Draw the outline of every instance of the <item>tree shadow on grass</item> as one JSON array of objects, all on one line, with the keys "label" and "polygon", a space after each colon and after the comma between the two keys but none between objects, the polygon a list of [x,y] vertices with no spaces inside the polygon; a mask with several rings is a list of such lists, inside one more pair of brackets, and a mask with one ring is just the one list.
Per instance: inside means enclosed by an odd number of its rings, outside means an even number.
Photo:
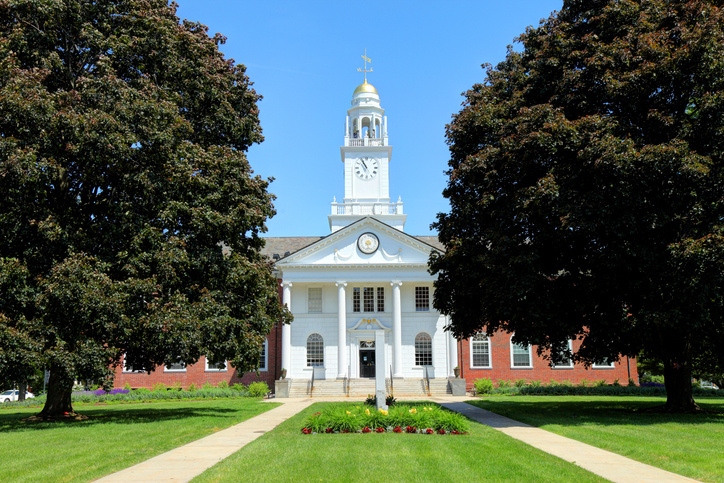
[{"label": "tree shadow on grass", "polygon": [[[74,427],[85,426],[95,426],[103,424],[141,424],[161,421],[182,420],[190,418],[216,416],[228,416],[235,413],[242,414],[246,412],[245,408],[185,408],[126,407],[85,407],[81,408],[80,413],[89,418],[85,420],[25,421],[31,415],[26,412],[20,413],[15,412],[7,414],[0,413],[0,432],[6,432],[51,429],[70,425]],[[252,411],[255,415],[258,411]]]},{"label": "tree shadow on grass", "polygon": [[724,401],[696,401],[706,412],[694,414],[684,414],[653,412],[647,409],[661,404],[655,401],[610,400],[600,399],[591,401],[573,400],[564,401],[558,400],[547,400],[543,396],[536,401],[522,400],[514,397],[501,400],[484,398],[470,402],[475,406],[515,420],[535,426],[550,424],[565,426],[601,425],[605,426],[628,425],[634,424],[638,426],[657,425],[663,423],[672,423],[689,425],[720,424],[724,426]]}]

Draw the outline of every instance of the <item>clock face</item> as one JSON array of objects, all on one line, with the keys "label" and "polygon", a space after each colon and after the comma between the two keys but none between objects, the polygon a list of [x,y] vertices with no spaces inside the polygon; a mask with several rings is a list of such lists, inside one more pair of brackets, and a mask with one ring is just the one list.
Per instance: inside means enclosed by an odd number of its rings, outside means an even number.
[{"label": "clock face", "polygon": [[375,234],[367,232],[359,236],[357,244],[360,251],[366,254],[370,254],[375,252],[379,246],[379,240]]},{"label": "clock face", "polygon": [[374,158],[368,157],[362,157],[357,159],[354,165],[354,172],[360,179],[364,180],[368,180],[374,178],[377,174],[379,170],[379,165],[378,161]]}]

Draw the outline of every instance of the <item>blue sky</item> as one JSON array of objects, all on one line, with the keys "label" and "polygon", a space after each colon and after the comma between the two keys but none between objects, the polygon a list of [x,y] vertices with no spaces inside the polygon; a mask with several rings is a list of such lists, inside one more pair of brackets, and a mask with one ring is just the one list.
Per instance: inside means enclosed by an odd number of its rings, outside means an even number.
[{"label": "blue sky", "polygon": [[562,6],[562,0],[451,1],[313,1],[179,0],[178,16],[208,25],[210,35],[220,31],[228,40],[221,48],[226,57],[244,64],[256,91],[265,98],[258,104],[265,141],[249,149],[248,158],[257,175],[276,178],[269,188],[276,196],[277,215],[268,222],[267,236],[323,236],[330,233],[327,218],[334,195],[340,201],[344,195],[343,164],[340,157],[346,112],[354,90],[364,79],[357,69],[364,66],[363,55],[366,47],[372,70],[367,81],[377,88],[388,122],[388,134],[393,149],[390,167],[390,196],[394,202],[401,196],[407,216],[405,231],[413,235],[433,235],[430,226],[439,212],[448,210],[448,202],[442,195],[449,156],[444,127],[461,107],[461,94],[484,79],[483,63],[496,64],[504,59],[508,45],[514,44],[514,38]]}]

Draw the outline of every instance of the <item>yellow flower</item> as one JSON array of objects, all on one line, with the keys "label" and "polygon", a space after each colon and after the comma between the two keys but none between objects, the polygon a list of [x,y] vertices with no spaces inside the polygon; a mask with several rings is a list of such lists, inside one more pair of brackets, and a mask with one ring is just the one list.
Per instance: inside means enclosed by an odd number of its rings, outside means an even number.
[{"label": "yellow flower", "polygon": [[369,409],[365,409],[365,414],[370,415],[370,413]]},{"label": "yellow flower", "polygon": [[418,412],[417,411],[416,408],[413,408],[409,410],[409,414],[410,413],[414,414]]},{"label": "yellow flower", "polygon": [[381,408],[378,410],[381,414],[386,415],[388,414],[388,411]]},{"label": "yellow flower", "polygon": [[346,414],[349,415],[352,413],[350,411],[346,411]]}]

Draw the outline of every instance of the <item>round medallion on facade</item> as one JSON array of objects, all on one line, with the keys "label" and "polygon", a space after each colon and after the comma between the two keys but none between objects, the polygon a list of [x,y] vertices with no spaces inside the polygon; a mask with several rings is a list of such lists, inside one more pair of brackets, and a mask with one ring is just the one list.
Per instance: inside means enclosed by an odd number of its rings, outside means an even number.
[{"label": "round medallion on facade", "polygon": [[354,172],[360,179],[367,180],[374,178],[377,174],[379,170],[379,164],[376,158],[368,157],[361,157],[356,160],[354,167]]},{"label": "round medallion on facade", "polygon": [[379,241],[376,235],[372,233],[368,232],[362,234],[358,239],[358,247],[360,251],[366,254],[371,254],[375,252],[379,246]]}]

